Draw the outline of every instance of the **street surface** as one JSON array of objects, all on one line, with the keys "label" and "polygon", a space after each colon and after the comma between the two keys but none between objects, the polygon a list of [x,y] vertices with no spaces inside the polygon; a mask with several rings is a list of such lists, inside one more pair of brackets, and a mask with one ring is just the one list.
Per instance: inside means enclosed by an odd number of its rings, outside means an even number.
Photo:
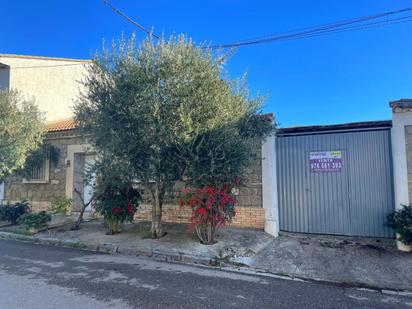
[{"label": "street surface", "polygon": [[190,266],[157,262],[142,258],[100,254],[72,249],[53,247],[10,241],[0,240],[0,309],[28,308],[32,309],[65,308],[87,309],[126,308],[285,308],[412,308],[412,297],[389,295],[368,291],[267,277],[241,274]]}]

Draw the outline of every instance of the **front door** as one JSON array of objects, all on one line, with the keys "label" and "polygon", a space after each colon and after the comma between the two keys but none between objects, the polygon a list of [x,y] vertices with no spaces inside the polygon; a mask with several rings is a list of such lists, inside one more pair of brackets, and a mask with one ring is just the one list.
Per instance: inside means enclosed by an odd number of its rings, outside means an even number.
[{"label": "front door", "polygon": [[[93,195],[93,187],[95,183],[95,175],[94,175],[91,180],[91,181],[85,184],[84,187],[84,202],[87,203],[89,202]],[[85,174],[89,168],[94,165],[95,160],[95,156],[93,155],[86,155],[85,160]],[[86,211],[91,211],[92,209],[92,207],[91,202],[86,209]]]}]

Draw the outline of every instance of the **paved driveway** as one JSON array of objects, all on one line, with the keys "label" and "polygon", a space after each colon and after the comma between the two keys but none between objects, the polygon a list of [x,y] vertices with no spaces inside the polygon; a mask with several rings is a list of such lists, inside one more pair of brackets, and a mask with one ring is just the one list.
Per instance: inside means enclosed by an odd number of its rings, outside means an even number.
[{"label": "paved driveway", "polygon": [[318,279],[368,287],[405,290],[412,291],[412,254],[398,251],[393,240],[389,239],[376,239],[370,238],[298,234],[285,234],[273,240],[271,244],[267,246],[254,258],[246,262],[253,267],[269,270],[274,273],[285,274],[302,278]]}]

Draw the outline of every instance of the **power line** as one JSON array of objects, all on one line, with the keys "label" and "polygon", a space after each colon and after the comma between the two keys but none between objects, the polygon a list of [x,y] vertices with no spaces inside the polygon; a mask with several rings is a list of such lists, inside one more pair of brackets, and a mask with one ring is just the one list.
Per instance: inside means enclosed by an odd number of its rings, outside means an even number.
[{"label": "power line", "polygon": [[341,27],[350,24],[357,23],[367,21],[373,19],[381,18],[390,15],[404,13],[404,12],[412,10],[411,8],[404,9],[371,15],[349,19],[342,20],[330,23],[302,28],[297,29],[275,34],[252,38],[251,39],[239,40],[231,43],[239,43],[248,42],[252,40],[266,39],[271,38],[274,36],[278,36],[287,34],[292,33],[301,32],[306,33],[306,30],[312,31],[327,30],[325,29],[336,28]]},{"label": "power line", "polygon": [[277,40],[276,41],[276,42],[301,39],[315,37],[328,35],[347,32],[362,30],[386,26],[389,25],[404,23],[408,22],[412,22],[412,15],[406,17],[377,22],[354,26],[338,29],[332,30],[322,31],[308,35],[305,35],[288,38],[284,38]]},{"label": "power line", "polygon": [[236,48],[232,47],[234,48],[231,48],[216,61],[218,65],[224,65],[236,52]]},{"label": "power line", "polygon": [[102,0],[103,3],[110,7],[113,11],[127,20],[148,34],[152,36],[157,39],[159,39],[161,38],[152,32],[154,31],[150,31],[138,23],[121,11],[111,4],[109,0]]},{"label": "power line", "polygon": [[[224,48],[238,47],[242,46],[259,44],[285,40],[295,39],[309,37],[319,33],[323,33],[326,31],[344,32],[340,30],[345,30],[351,28],[348,26],[355,24],[359,24],[357,30],[361,30],[361,26],[365,26],[364,22],[375,19],[377,19],[407,12],[412,10],[412,7],[399,10],[386,12],[367,16],[344,20],[322,25],[303,28],[293,30],[271,35],[235,41],[230,43],[225,44],[213,45],[209,47],[213,49]],[[388,22],[388,20],[384,20],[379,22],[380,23]]]},{"label": "power line", "polygon": [[310,34],[318,32],[322,32],[329,29],[338,29],[351,24],[360,23],[364,22],[368,20],[380,18],[391,15],[401,13],[412,10],[412,8],[405,9],[394,11],[377,14],[368,16],[345,20],[340,21],[332,23],[322,25],[303,28],[280,33],[274,35],[237,41],[228,44],[224,44],[212,46],[212,48],[225,48],[237,46],[257,44],[286,39],[293,38],[296,36],[310,35]]},{"label": "power line", "polygon": [[[276,34],[277,35],[256,37],[251,39],[241,40],[226,44],[214,45],[204,48],[220,49],[225,48],[229,48],[229,51],[218,59],[218,64],[224,64],[235,52],[237,47],[266,43],[301,39],[346,32],[362,30],[407,22],[412,22],[412,15],[389,19],[380,20],[367,23],[364,22],[368,21],[406,12],[412,11],[412,8],[407,8],[401,10],[393,11],[362,17],[344,20],[331,23],[288,31]],[[80,65],[85,65],[85,61],[80,63],[75,63],[51,65],[12,67],[9,69],[31,69],[53,67],[73,66]],[[149,34],[158,39],[159,37],[135,22],[130,18],[119,10],[110,4],[108,0],[101,0],[110,7],[117,13],[124,17],[137,26]]]}]

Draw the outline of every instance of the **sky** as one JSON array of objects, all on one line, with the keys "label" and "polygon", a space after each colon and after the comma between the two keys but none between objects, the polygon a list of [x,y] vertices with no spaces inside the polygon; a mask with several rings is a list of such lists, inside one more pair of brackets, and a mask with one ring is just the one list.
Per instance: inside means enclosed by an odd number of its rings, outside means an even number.
[{"label": "sky", "polygon": [[[275,113],[279,126],[319,125],[361,121],[384,120],[392,118],[388,102],[402,98],[412,98],[412,22],[371,29],[312,38],[243,47],[238,49],[225,68],[231,78],[239,77],[247,71],[248,83],[252,95],[261,94],[266,96],[264,111]],[[217,44],[266,35],[404,8],[412,6],[412,0],[339,0],[237,1],[233,0],[175,1],[160,0],[154,1],[112,0],[112,4],[146,27],[153,28],[155,33],[168,35],[184,33],[193,38],[195,42],[207,42]],[[89,59],[96,50],[101,49],[103,39],[109,41],[119,38],[123,32],[128,37],[135,31],[140,41],[146,34],[115,13],[100,0],[12,0],[0,0],[1,15],[0,22],[0,53]]]}]

